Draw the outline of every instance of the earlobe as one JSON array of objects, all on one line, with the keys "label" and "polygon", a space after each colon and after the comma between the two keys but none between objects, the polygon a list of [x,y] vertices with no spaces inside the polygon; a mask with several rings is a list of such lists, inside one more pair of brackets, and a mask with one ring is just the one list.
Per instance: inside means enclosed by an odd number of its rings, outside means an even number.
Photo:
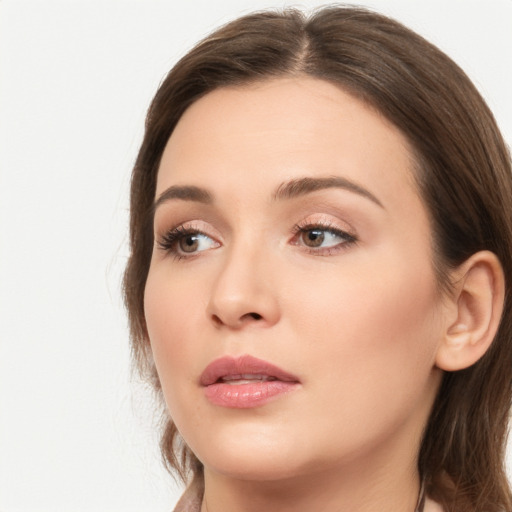
[{"label": "earlobe", "polygon": [[502,267],[496,255],[488,251],[480,251],[469,258],[455,270],[452,277],[455,283],[453,293],[446,307],[447,317],[446,327],[436,355],[436,366],[447,371],[456,371],[469,367],[479,360],[486,352],[490,346],[497,332],[503,309],[504,297],[504,277]]}]

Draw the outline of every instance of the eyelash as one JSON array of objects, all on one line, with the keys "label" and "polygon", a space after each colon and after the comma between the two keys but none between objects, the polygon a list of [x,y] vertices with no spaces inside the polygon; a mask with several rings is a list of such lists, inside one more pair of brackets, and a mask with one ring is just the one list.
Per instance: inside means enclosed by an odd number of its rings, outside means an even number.
[{"label": "eyelash", "polygon": [[201,235],[211,239],[213,238],[200,230],[194,228],[190,228],[180,225],[166,232],[157,242],[159,248],[165,252],[171,255],[178,260],[185,259],[193,257],[196,253],[191,253],[190,255],[186,255],[180,252],[179,251],[176,246],[182,239],[192,235]]},{"label": "eyelash", "polygon": [[[311,254],[325,256],[332,255],[357,243],[358,241],[357,237],[350,233],[339,229],[330,224],[318,222],[312,223],[296,224],[293,229],[293,235],[292,240],[293,245],[299,245],[300,240],[299,237],[307,233],[315,230],[331,234],[345,240],[331,247],[320,247],[317,249],[303,245],[300,246],[307,252]],[[163,251],[173,256],[173,258],[178,260],[191,258],[198,254],[198,252],[191,252],[188,256],[178,250],[177,245],[182,239],[192,235],[197,235],[206,237],[213,240],[213,238],[202,231],[194,228],[181,225],[167,231],[157,242],[159,248]]]},{"label": "eyelash", "polygon": [[332,255],[353,245],[357,244],[358,240],[355,235],[336,227],[329,223],[318,222],[314,223],[308,222],[309,223],[298,224],[294,226],[294,235],[293,239],[295,245],[299,245],[299,237],[302,235],[315,230],[332,234],[344,240],[344,241],[330,247],[321,248],[315,249],[304,245],[302,246],[308,253],[316,255],[327,256]]}]

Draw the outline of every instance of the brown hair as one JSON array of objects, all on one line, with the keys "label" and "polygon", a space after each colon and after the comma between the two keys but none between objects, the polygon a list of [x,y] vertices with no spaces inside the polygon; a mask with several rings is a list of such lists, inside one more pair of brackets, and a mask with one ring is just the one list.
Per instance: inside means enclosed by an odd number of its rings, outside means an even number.
[{"label": "brown hair", "polygon": [[[145,136],[132,175],[130,233],[131,255],[125,272],[124,290],[129,316],[134,356],[142,372],[153,379],[154,388],[161,392],[152,359],[144,316],[143,296],[153,245],[152,208],[160,159],[165,146],[180,117],[193,102],[216,88],[231,85],[241,85],[274,77],[304,75],[327,80],[374,107],[402,131],[409,140],[415,153],[420,191],[431,216],[435,266],[441,287],[448,288],[447,272],[481,249],[490,250],[498,256],[504,269],[507,291],[512,282],[512,178],[509,153],[488,107],[464,72],[440,50],[394,20],[360,8],[333,6],[318,11],[308,18],[298,10],[255,13],[231,22],[204,40],[177,63],[160,86],[147,115]],[[512,499],[504,467],[507,429],[511,396],[512,342],[512,308],[508,291],[503,316],[497,336],[485,356],[468,369],[445,374],[422,440],[418,461],[419,471],[426,480],[429,495],[443,505],[446,511],[498,512],[512,510]],[[202,470],[200,462],[182,442],[171,419],[167,418],[161,445],[164,461],[185,479],[190,473],[199,478]]]}]

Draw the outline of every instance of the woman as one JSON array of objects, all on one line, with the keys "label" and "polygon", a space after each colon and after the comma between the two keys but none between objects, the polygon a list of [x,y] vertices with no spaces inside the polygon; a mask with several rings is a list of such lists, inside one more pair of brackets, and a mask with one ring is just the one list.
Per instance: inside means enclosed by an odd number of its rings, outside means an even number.
[{"label": "woman", "polygon": [[191,484],[175,510],[214,511],[290,510],[355,511],[512,511],[512,500],[503,464],[510,399],[512,311],[505,292],[512,278],[512,181],[509,155],[491,113],[465,74],[443,53],[395,21],[359,8],[332,7],[321,10],[309,18],[295,10],[248,15],[218,30],[185,56],[166,77],[149,108],[145,136],[133,173],[131,199],[131,255],[124,279],[136,361],[166,402],[168,413],[161,446],[165,462]]}]

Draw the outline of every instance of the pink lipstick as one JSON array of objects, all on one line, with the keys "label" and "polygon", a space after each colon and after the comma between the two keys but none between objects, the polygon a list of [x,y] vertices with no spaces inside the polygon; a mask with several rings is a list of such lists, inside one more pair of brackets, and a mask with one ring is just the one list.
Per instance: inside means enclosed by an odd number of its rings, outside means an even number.
[{"label": "pink lipstick", "polygon": [[297,388],[300,382],[298,378],[272,364],[248,355],[238,357],[225,356],[214,361],[206,367],[200,378],[200,383],[204,388],[205,395],[209,401],[216,405],[233,408],[250,408],[260,406],[281,395]]}]

